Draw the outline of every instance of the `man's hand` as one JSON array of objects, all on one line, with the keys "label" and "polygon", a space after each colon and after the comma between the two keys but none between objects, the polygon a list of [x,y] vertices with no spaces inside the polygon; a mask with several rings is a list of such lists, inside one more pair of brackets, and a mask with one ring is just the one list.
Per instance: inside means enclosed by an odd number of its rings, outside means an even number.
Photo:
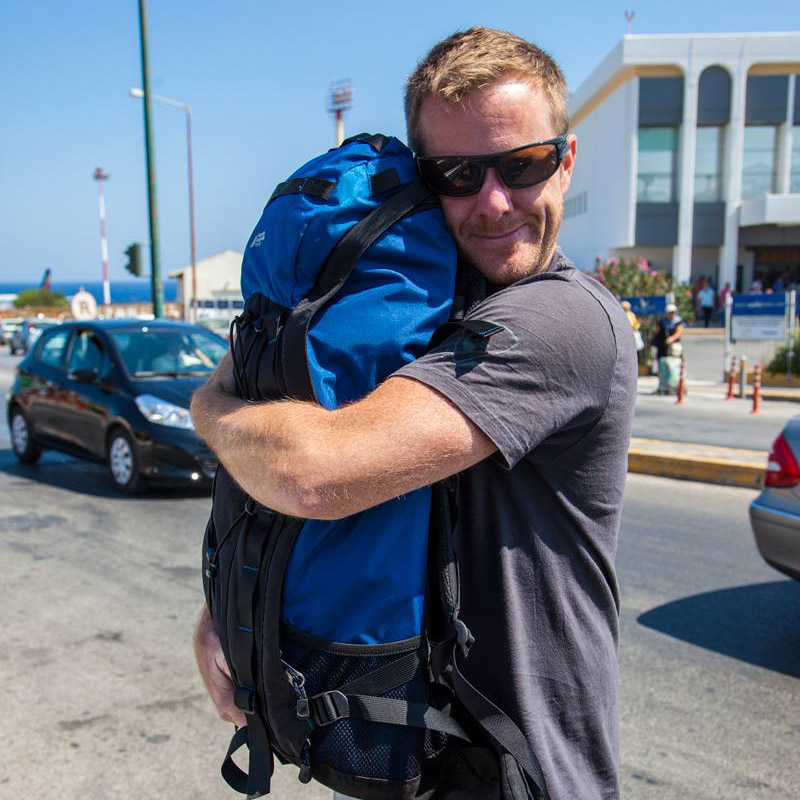
[{"label": "man's hand", "polygon": [[245,715],[234,703],[234,685],[207,607],[204,605],[194,631],[194,651],[199,670],[207,690],[221,719],[243,728],[247,723]]}]

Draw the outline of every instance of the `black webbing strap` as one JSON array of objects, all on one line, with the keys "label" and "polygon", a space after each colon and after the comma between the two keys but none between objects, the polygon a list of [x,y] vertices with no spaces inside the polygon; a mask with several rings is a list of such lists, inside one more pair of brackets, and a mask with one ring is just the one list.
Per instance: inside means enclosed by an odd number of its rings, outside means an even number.
[{"label": "black webbing strap", "polygon": [[[223,778],[230,787],[239,793],[247,794],[248,798],[257,798],[270,793],[270,780],[274,767],[274,762],[271,749],[266,750],[270,754],[264,763],[269,767],[265,777],[260,773],[258,767],[253,761],[253,753],[258,751],[262,744],[262,738],[267,734],[258,717],[250,717],[248,725],[236,730],[232,738],[220,771]],[[243,771],[233,760],[233,754],[243,746],[247,746],[250,752],[249,774]]]},{"label": "black webbing strap", "polygon": [[314,315],[335,297],[359,260],[378,238],[399,221],[413,212],[439,206],[435,196],[420,182],[414,182],[401,190],[350,228],[329,254],[313,288],[307,297],[300,301],[290,315],[283,330],[281,349],[281,360],[288,396],[298,399],[314,399],[313,385],[310,376],[306,353],[306,341],[308,328]]},{"label": "black webbing strap", "polygon": [[268,733],[259,713],[256,691],[256,678],[254,673],[255,655],[255,597],[257,590],[264,547],[269,537],[271,525],[258,520],[259,513],[266,513],[275,518],[275,514],[267,509],[258,510],[255,502],[249,497],[245,509],[248,515],[246,524],[242,532],[231,577],[237,626],[230,632],[228,643],[231,670],[236,682],[234,697],[237,707],[244,711],[248,719],[247,743],[250,753],[247,780],[247,797],[259,797],[270,792],[270,780],[273,769],[273,757]]},{"label": "black webbing strap", "polygon": [[374,196],[398,188],[402,183],[398,174],[395,168],[391,168],[375,174],[370,179],[371,194]]},{"label": "black webbing strap", "polygon": [[228,785],[234,790],[243,794],[247,792],[247,787],[248,775],[236,765],[232,758],[233,754],[243,746],[248,745],[249,741],[249,728],[246,726],[236,730],[230,742],[225,758],[221,767],[221,775]]},{"label": "black webbing strap", "polygon": [[279,197],[292,194],[304,194],[316,197],[323,200],[328,200],[336,187],[336,183],[319,178],[312,177],[291,179],[278,184],[267,203],[267,205]]},{"label": "black webbing strap", "polygon": [[388,142],[390,138],[382,134],[378,134],[360,133],[344,140],[340,146],[343,147],[351,143],[358,142],[362,142],[370,145],[376,153],[380,153]]},{"label": "black webbing strap", "polygon": [[366,721],[438,731],[469,742],[470,738],[463,729],[449,714],[423,703],[419,703],[390,698],[367,695],[344,695],[336,690],[319,694],[309,699],[309,709],[311,718],[317,726],[326,726],[347,718],[358,718]]},{"label": "black webbing strap", "polygon": [[521,768],[533,782],[539,791],[541,800],[550,800],[550,798],[540,764],[525,735],[513,721],[468,681],[458,666],[458,649],[453,647],[451,680],[456,696],[489,736],[500,750],[508,753],[514,757]]},{"label": "black webbing strap", "polygon": [[422,661],[420,651],[414,651],[404,656],[347,683],[336,689],[345,695],[356,694],[379,696],[411,680],[417,672]]}]

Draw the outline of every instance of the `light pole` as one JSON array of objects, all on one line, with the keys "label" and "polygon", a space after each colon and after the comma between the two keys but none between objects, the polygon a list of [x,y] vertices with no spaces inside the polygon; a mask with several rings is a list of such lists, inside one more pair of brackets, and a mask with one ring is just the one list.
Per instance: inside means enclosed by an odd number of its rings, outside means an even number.
[{"label": "light pole", "polygon": [[97,167],[92,178],[97,182],[98,188],[99,216],[102,266],[103,288],[103,306],[109,306],[111,302],[110,296],[109,267],[108,248],[106,232],[106,213],[103,184],[111,176],[103,168]]},{"label": "light pole", "polygon": [[330,87],[328,110],[334,114],[336,125],[336,147],[340,146],[344,140],[344,135],[343,116],[344,112],[350,108],[352,104],[352,85],[350,79],[333,82]]},{"label": "light pole", "polygon": [[155,169],[155,158],[153,153],[151,114],[147,28],[146,0],[138,0],[142,81],[144,101],[144,128],[146,167],[148,194],[148,207],[150,242],[151,282],[151,290],[154,318],[163,317],[163,287],[160,274],[160,250]]},{"label": "light pole", "polygon": [[[184,110],[185,114],[187,143],[188,169],[189,212],[190,220],[191,258],[192,274],[190,312],[190,318],[192,322],[196,322],[197,318],[196,250],[196,240],[194,202],[193,179],[192,134],[192,110],[190,105],[170,98],[150,93],[150,99]],[[130,88],[130,94],[135,98],[144,99],[144,92],[138,88]]]}]

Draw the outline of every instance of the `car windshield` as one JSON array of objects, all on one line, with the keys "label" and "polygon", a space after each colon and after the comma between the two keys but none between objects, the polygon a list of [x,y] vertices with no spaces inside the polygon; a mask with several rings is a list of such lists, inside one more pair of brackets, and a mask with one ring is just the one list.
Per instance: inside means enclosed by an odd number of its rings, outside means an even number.
[{"label": "car windshield", "polygon": [[174,377],[205,376],[213,372],[226,353],[226,345],[220,338],[204,331],[155,328],[144,327],[140,329],[112,332],[111,336],[119,352],[127,371],[134,377],[146,377],[166,375]]}]

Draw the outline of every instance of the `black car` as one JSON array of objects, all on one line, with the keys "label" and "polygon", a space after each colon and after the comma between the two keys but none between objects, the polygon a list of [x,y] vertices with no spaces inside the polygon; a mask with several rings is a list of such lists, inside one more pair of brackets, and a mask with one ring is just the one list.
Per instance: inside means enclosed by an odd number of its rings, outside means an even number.
[{"label": "black car", "polygon": [[88,322],[70,322],[46,330],[17,367],[17,375],[9,396],[7,412],[13,450],[21,462],[34,463],[45,449],[52,449],[106,463],[115,486],[130,495],[143,489],[146,482],[199,483],[211,480],[217,465],[215,456],[195,434],[189,410],[191,394],[204,383],[227,352],[226,341],[201,327],[172,321],[105,320]]}]

